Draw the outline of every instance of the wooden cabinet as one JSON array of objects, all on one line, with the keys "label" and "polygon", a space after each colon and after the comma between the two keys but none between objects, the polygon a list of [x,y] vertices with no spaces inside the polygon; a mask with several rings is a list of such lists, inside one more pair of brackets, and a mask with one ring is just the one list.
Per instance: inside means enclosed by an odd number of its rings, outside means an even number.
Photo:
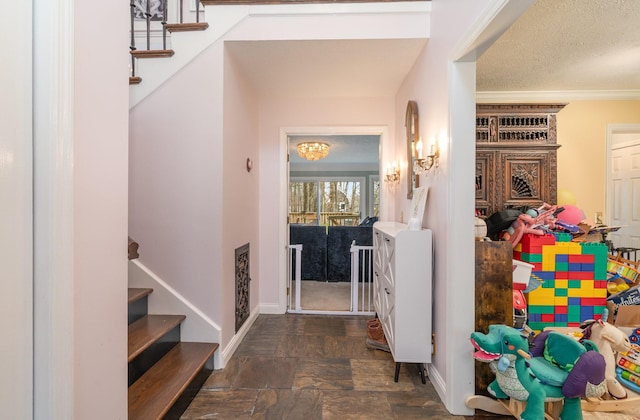
[{"label": "wooden cabinet", "polygon": [[566,104],[478,104],[476,119],[476,177],[475,182],[477,215],[490,215],[505,208],[538,207],[544,202],[555,204],[557,197],[557,150],[560,146],[557,141],[556,115]]},{"label": "wooden cabinet", "polygon": [[[476,241],[475,248],[475,330],[487,334],[490,325],[495,324],[513,325],[514,321],[513,315],[513,292],[512,279],[513,265],[512,261],[513,251],[511,244],[507,241],[494,241],[490,242]],[[489,363],[475,361],[475,394],[488,396],[487,387],[495,378],[495,374],[491,371]]]},{"label": "wooden cabinet", "polygon": [[374,304],[392,354],[396,364],[396,382],[400,362],[420,363],[423,370],[425,363],[431,363],[432,347],[431,343],[432,317],[432,230],[409,231],[406,224],[387,222],[377,222],[374,226]]}]

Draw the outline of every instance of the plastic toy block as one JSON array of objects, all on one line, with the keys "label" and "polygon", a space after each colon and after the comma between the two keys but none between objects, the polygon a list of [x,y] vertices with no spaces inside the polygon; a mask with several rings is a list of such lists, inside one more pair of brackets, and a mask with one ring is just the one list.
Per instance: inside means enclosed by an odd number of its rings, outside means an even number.
[{"label": "plastic toy block", "polygon": [[581,321],[581,316],[578,312],[578,314],[573,314],[569,313],[568,316],[568,323],[574,323],[578,324],[574,326],[579,326],[582,320]]},{"label": "plastic toy block", "polygon": [[594,279],[594,272],[592,271],[582,271],[582,280],[586,280],[593,281]]},{"label": "plastic toy block", "polygon": [[564,244],[567,246],[567,250],[568,250],[567,254],[582,254],[582,248],[579,243],[571,242]]},{"label": "plastic toy block", "polygon": [[568,279],[568,271],[557,271],[556,274],[556,279]]},{"label": "plastic toy block", "polygon": [[522,243],[518,243],[514,248],[514,251],[521,252],[522,252]]},{"label": "plastic toy block", "polygon": [[582,297],[584,296],[584,292],[582,289],[578,288],[569,288],[568,291],[568,297]]},{"label": "plastic toy block", "polygon": [[522,260],[522,253],[519,251],[514,250],[513,255],[513,259],[520,260]]},{"label": "plastic toy block", "polygon": [[594,261],[594,256],[591,254],[578,254],[580,255],[575,254],[577,255],[572,255],[568,256],[568,261],[571,263],[593,263]]},{"label": "plastic toy block", "polygon": [[[554,304],[556,308],[559,306],[567,306],[568,304],[568,297],[566,296],[556,296],[554,303]],[[556,312],[555,310],[554,308],[554,312]]]},{"label": "plastic toy block", "polygon": [[594,288],[601,289],[607,289],[607,281],[605,280],[594,280]]},{"label": "plastic toy block", "polygon": [[552,271],[532,270],[532,275],[536,275],[538,279],[547,280],[553,280],[555,277],[555,272]]},{"label": "plastic toy block", "polygon": [[568,282],[568,288],[578,289],[581,287],[581,283],[580,280],[572,279],[571,278]]},{"label": "plastic toy block", "polygon": [[553,313],[554,309],[554,305],[534,305],[530,303],[528,307],[528,310],[529,314],[536,314]]},{"label": "plastic toy block", "polygon": [[583,307],[586,306],[606,306],[606,298],[594,297],[583,297],[581,300],[581,304]]},{"label": "plastic toy block", "polygon": [[[539,294],[533,295],[530,293],[528,298],[529,306],[535,305],[542,306],[549,306],[553,307],[555,304],[555,297],[553,289],[546,289],[551,291],[549,294],[541,295]],[[536,292],[540,290],[541,289],[536,289]],[[554,312],[551,310],[547,312]]]},{"label": "plastic toy block", "polygon": [[569,300],[569,305],[572,306],[580,305],[580,298],[578,297],[570,297]]},{"label": "plastic toy block", "polygon": [[555,266],[555,270],[557,271],[561,271],[565,272],[570,271],[569,268],[569,263],[565,262],[556,262]]},{"label": "plastic toy block", "polygon": [[542,250],[542,245],[531,245],[529,248],[529,253],[534,254],[541,254]]},{"label": "plastic toy block", "polygon": [[572,235],[568,233],[558,232],[559,233],[555,233],[556,242],[570,242],[572,238]]},{"label": "plastic toy block", "polygon": [[534,263],[538,262],[538,263],[542,262],[543,258],[542,254],[538,254],[532,253],[522,252],[521,255],[521,261],[532,263]]},{"label": "plastic toy block", "polygon": [[541,322],[529,322],[528,324],[531,329],[535,331],[539,331],[543,330],[544,327],[549,326]]},{"label": "plastic toy block", "polygon": [[579,271],[588,272],[594,272],[595,270],[595,264],[593,263],[581,263],[581,270]]},{"label": "plastic toy block", "polygon": [[597,280],[606,281],[608,277],[606,271],[607,270],[595,270],[594,273],[594,280]]},{"label": "plastic toy block", "polygon": [[593,297],[600,298],[606,298],[608,294],[607,289],[599,288],[593,290]]},{"label": "plastic toy block", "polygon": [[541,287],[547,289],[553,289],[556,287],[555,282],[555,280],[545,280]]},{"label": "plastic toy block", "polygon": [[558,297],[564,297],[564,304],[568,304],[568,301],[566,300],[568,296],[568,289],[564,288],[555,288],[555,295],[556,297],[555,304],[558,305]]},{"label": "plastic toy block", "polygon": [[573,263],[569,262],[568,265],[568,271],[582,271],[582,264],[580,263]]},{"label": "plastic toy block", "polygon": [[560,323],[564,323],[568,322],[568,318],[567,314],[555,314],[555,322],[557,327],[558,325],[556,324]]},{"label": "plastic toy block", "polygon": [[565,289],[568,288],[568,280],[564,279],[556,279],[555,282],[555,287],[557,288],[561,288]]},{"label": "plastic toy block", "polygon": [[568,261],[569,255],[565,254],[556,254],[555,259],[556,263],[567,263]]},{"label": "plastic toy block", "polygon": [[[604,312],[605,306],[595,306],[594,309],[594,317],[596,317],[599,315],[601,318]],[[598,319],[597,317],[596,319]]]},{"label": "plastic toy block", "polygon": [[535,266],[533,268],[532,270],[537,271],[543,271],[542,268],[542,263],[538,263],[540,262],[536,263],[529,263]]},{"label": "plastic toy block", "polygon": [[541,317],[541,321],[544,323],[553,323],[555,318],[554,314],[542,314]]},{"label": "plastic toy block", "polygon": [[584,320],[585,319],[592,318],[594,313],[593,306],[582,306],[580,312]]},{"label": "plastic toy block", "polygon": [[569,327],[580,327],[581,322],[568,322],[566,326]]},{"label": "plastic toy block", "polygon": [[529,313],[528,315],[528,319],[529,323],[534,322],[539,322],[540,320],[540,314],[533,313]]},{"label": "plastic toy block", "polygon": [[568,314],[568,306],[565,305],[565,306],[560,305],[555,307],[555,314]]},{"label": "plastic toy block", "polygon": [[585,273],[584,273],[580,271],[569,271],[568,274],[568,279],[571,280],[583,280],[585,277]]}]

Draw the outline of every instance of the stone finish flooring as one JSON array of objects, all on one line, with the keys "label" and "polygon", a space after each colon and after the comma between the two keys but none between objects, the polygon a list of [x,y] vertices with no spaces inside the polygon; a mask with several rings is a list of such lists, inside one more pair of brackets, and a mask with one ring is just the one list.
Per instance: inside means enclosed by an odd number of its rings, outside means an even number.
[{"label": "stone finish flooring", "polygon": [[182,419],[405,419],[415,418],[440,419],[465,418],[450,415],[441,402],[431,383],[422,384],[417,366],[413,364],[402,364],[398,384],[393,381],[395,365],[389,353],[365,347],[367,316],[288,315],[259,315],[225,369],[213,372],[184,414]]},{"label": "stone finish flooring", "polygon": [[[398,384],[393,381],[395,366],[390,353],[365,348],[366,322],[369,317],[361,316],[287,315],[260,315],[224,369],[213,372],[181,418],[186,419],[289,419],[293,420],[348,419],[475,419],[495,420],[512,419],[514,417],[493,415],[453,416],[447,411],[429,380],[422,385],[416,364],[402,364]],[[619,413],[584,413],[584,420],[614,419],[619,420],[640,419],[635,409]]]}]

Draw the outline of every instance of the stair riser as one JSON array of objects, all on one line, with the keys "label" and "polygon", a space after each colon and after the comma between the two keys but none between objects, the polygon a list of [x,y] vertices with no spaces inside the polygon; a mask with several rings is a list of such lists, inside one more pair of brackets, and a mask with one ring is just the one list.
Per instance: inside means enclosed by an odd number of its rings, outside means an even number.
[{"label": "stair riser", "polygon": [[186,410],[214,369],[214,357],[212,355],[196,376],[187,387],[172,407],[163,418],[163,420],[178,420]]},{"label": "stair riser", "polygon": [[128,305],[128,324],[131,324],[137,320],[147,315],[148,311],[148,299],[146,296]]},{"label": "stair riser", "polygon": [[130,386],[148,370],[152,366],[159,360],[180,341],[180,326],[178,325],[167,333],[139,355],[128,364],[128,385]]}]

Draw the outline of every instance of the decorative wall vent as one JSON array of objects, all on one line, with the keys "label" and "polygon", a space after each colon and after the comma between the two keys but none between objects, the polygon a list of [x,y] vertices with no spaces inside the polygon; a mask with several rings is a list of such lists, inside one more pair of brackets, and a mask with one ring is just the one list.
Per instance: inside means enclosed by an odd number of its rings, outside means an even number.
[{"label": "decorative wall vent", "polygon": [[249,316],[250,312],[250,296],[249,292],[250,272],[250,244],[248,243],[235,249],[235,286],[236,294],[235,317],[235,330],[236,334]]}]

